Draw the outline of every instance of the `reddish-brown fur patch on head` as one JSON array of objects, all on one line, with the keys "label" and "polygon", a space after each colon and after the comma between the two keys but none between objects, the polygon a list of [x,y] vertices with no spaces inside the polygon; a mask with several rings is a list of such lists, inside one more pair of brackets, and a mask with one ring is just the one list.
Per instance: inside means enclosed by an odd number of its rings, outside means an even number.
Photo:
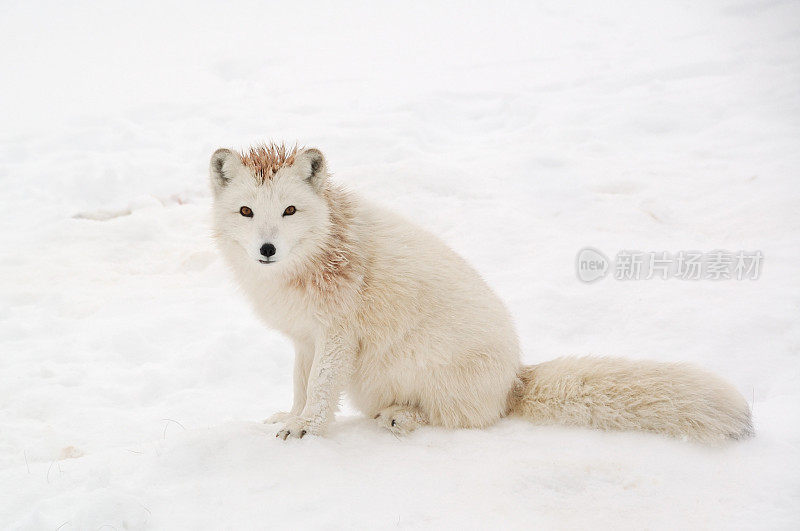
[{"label": "reddish-brown fur patch on head", "polygon": [[253,171],[260,184],[272,179],[279,169],[290,166],[295,162],[295,158],[299,151],[299,147],[296,144],[293,148],[288,148],[283,144],[268,143],[251,147],[249,151],[245,151],[241,153],[242,162],[245,166]]}]

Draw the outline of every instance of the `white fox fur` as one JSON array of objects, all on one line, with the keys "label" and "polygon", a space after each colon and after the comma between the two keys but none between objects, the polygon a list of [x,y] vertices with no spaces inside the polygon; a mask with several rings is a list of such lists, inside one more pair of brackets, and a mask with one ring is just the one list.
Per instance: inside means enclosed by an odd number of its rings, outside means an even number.
[{"label": "white fox fur", "polygon": [[721,379],[688,365],[601,358],[565,358],[527,367],[520,365],[520,349],[513,323],[504,305],[470,265],[435,236],[396,215],[340,189],[329,180],[324,156],[316,149],[292,150],[273,145],[254,148],[244,155],[224,148],[213,153],[210,172],[214,201],[214,232],[219,247],[257,313],[268,325],[286,334],[295,344],[294,401],[290,412],[273,415],[268,421],[285,423],[277,435],[284,438],[324,433],[344,390],[360,410],[399,435],[426,424],[455,428],[482,428],[511,413],[535,422],[588,426],[605,429],[644,430],[704,441],[743,437],[752,433],[749,407],[738,391]]}]

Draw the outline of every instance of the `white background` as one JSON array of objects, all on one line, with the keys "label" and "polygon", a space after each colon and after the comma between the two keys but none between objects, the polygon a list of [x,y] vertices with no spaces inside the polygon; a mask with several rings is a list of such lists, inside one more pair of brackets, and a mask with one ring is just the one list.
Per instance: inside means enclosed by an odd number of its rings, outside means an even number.
[{"label": "white background", "polygon": [[[582,2],[398,4],[346,3],[331,8],[311,3],[71,3],[3,2],[0,14],[0,527],[29,529],[171,529],[279,527],[458,528],[796,528],[800,523],[800,273],[800,8],[796,2]],[[511,308],[529,364],[568,354],[604,354],[696,363],[729,379],[753,405],[757,438],[714,449],[650,435],[535,426],[507,419],[484,431],[424,429],[401,441],[346,407],[326,437],[280,442],[260,420],[290,405],[292,352],[290,343],[255,320],[210,241],[207,165],[212,150],[272,139],[320,147],[338,181],[426,226],[472,262]],[[761,250],[766,260],[758,281],[603,281],[588,286],[575,279],[574,254],[587,244],[604,251]]]}]

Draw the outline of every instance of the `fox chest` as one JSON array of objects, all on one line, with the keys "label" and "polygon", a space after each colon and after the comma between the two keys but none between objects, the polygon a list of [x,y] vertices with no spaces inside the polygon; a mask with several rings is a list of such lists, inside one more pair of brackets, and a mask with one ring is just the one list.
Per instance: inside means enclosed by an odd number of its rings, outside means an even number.
[{"label": "fox chest", "polygon": [[283,290],[262,289],[250,294],[250,301],[258,317],[269,327],[277,330],[294,339],[299,339],[313,337],[318,327],[318,321],[315,317],[315,311],[306,301],[304,297],[299,297],[292,293],[287,293]]}]

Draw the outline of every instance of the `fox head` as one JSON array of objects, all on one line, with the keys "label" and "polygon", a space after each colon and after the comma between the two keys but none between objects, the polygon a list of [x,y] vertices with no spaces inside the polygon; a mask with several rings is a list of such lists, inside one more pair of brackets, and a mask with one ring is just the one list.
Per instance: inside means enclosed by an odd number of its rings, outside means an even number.
[{"label": "fox head", "polygon": [[328,178],[325,159],[318,149],[287,149],[282,146],[269,145],[254,148],[243,154],[227,149],[219,149],[213,153],[210,163],[210,180],[214,199],[213,220],[215,236],[224,251],[267,271],[284,269],[312,254],[322,246],[330,231],[330,208],[324,196]]}]

